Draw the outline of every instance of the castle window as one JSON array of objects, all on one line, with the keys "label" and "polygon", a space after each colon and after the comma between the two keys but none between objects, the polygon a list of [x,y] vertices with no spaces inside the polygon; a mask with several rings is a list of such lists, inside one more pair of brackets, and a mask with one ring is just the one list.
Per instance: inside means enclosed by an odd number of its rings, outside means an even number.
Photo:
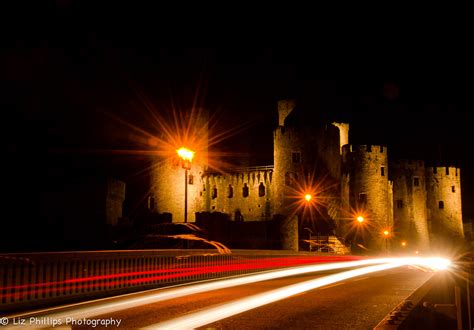
[{"label": "castle window", "polygon": [[248,197],[249,195],[249,189],[246,182],[245,184],[244,182],[244,185],[242,189],[243,198],[244,197]]},{"label": "castle window", "polygon": [[439,209],[444,209],[444,202],[443,201],[439,201]]},{"label": "castle window", "polygon": [[262,181],[259,186],[259,197],[261,197],[265,196],[265,187]]},{"label": "castle window", "polygon": [[191,185],[193,185],[194,178],[192,174],[191,173],[188,177],[188,183]]},{"label": "castle window", "polygon": [[367,194],[365,193],[360,193],[359,196],[359,205],[365,205],[367,202]]},{"label": "castle window", "polygon": [[449,175],[449,167],[446,167],[446,175]]},{"label": "castle window", "polygon": [[399,209],[403,208],[403,200],[397,200],[397,208]]},{"label": "castle window", "polygon": [[217,197],[217,187],[215,186],[213,186],[212,193],[212,199],[218,198]]},{"label": "castle window", "polygon": [[287,172],[285,175],[285,184],[286,186],[290,186],[291,184],[291,177],[290,173]]},{"label": "castle window", "polygon": [[451,189],[454,194],[455,192],[455,186],[452,186]]},{"label": "castle window", "polygon": [[148,209],[150,210],[154,210],[155,208],[155,198],[153,196],[149,196],[148,199]]},{"label": "castle window", "polygon": [[381,176],[385,176],[385,167],[381,167]]},{"label": "castle window", "polygon": [[420,182],[419,178],[418,177],[414,177],[414,181],[413,182],[414,186],[417,186],[415,187],[419,186]]},{"label": "castle window", "polygon": [[292,162],[295,163],[300,163],[301,161],[301,153],[299,152],[292,152]]},{"label": "castle window", "polygon": [[229,184],[228,188],[228,192],[227,196],[228,198],[232,198],[233,196],[233,187]]}]

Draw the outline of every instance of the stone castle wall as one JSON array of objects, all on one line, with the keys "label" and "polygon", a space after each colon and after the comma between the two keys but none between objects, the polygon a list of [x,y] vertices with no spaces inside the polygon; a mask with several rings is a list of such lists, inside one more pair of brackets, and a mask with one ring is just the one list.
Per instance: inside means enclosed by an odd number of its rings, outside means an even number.
[{"label": "stone castle wall", "polygon": [[266,220],[270,220],[274,212],[273,197],[274,183],[272,167],[263,167],[258,170],[249,170],[226,174],[208,174],[203,177],[205,188],[203,196],[205,203],[204,210],[210,212],[220,212],[229,214],[233,220],[239,221]]},{"label": "stone castle wall", "polygon": [[427,204],[428,212],[428,219],[431,225],[433,235],[442,239],[449,240],[463,237],[462,213],[461,198],[460,169],[453,167],[427,167],[426,172]]},{"label": "stone castle wall", "polygon": [[343,147],[343,151],[345,162],[344,168],[349,171],[350,179],[350,191],[349,202],[353,210],[359,214],[363,214],[365,218],[371,227],[371,237],[365,240],[370,242],[370,247],[377,250],[383,250],[386,245],[386,239],[383,235],[383,230],[389,230],[392,234],[393,223],[391,223],[391,204],[389,200],[388,164],[387,153],[387,148],[383,146],[367,145],[363,145],[355,146],[347,145]]},{"label": "stone castle wall", "polygon": [[396,243],[399,248],[403,241],[410,247],[426,251],[429,247],[429,232],[427,219],[426,196],[426,183],[424,162],[420,160],[402,160],[392,164],[391,174],[394,182],[394,221],[395,231],[397,235]]}]

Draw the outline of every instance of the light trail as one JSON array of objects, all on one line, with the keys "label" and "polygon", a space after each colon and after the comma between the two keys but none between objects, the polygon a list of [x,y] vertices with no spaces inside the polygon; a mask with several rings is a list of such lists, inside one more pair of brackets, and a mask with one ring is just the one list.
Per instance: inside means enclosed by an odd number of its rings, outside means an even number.
[{"label": "light trail", "polygon": [[387,263],[394,260],[391,258],[383,258],[379,259],[371,259],[343,262],[330,263],[289,268],[282,270],[274,270],[263,273],[202,283],[174,288],[165,288],[160,292],[142,293],[138,297],[136,293],[118,297],[106,298],[87,307],[88,302],[77,304],[75,308],[57,312],[48,313],[40,316],[60,320],[64,323],[67,318],[89,318],[108,313],[115,312],[148,304],[205,292],[273,279],[303,274],[317,272],[340,269]]},{"label": "light trail", "polygon": [[[434,258],[430,259],[424,258],[381,258],[342,262],[330,263],[289,268],[281,270],[274,270],[263,273],[202,283],[190,285],[182,287],[164,289],[159,292],[142,293],[137,296],[137,294],[130,294],[119,297],[108,298],[90,304],[90,302],[80,303],[65,310],[56,312],[45,313],[41,313],[41,317],[47,317],[51,319],[61,320],[65,324],[66,318],[89,318],[105,314],[119,311],[144,305],[200,293],[268,280],[297,275],[324,271],[373,265],[390,268],[405,264],[416,264],[433,269],[440,269],[447,266],[450,262],[439,258]],[[25,314],[14,316],[31,316],[31,314]],[[43,328],[48,327],[46,324]],[[41,324],[38,328],[42,328]]]},{"label": "light trail", "polygon": [[200,327],[237,314],[308,291],[344,280],[363,275],[399,267],[406,265],[416,264],[436,270],[446,269],[450,263],[448,260],[437,258],[393,258],[389,263],[365,267],[323,277],[284,287],[230,302],[231,303],[222,304],[164,322],[151,325],[143,329],[188,329]]}]

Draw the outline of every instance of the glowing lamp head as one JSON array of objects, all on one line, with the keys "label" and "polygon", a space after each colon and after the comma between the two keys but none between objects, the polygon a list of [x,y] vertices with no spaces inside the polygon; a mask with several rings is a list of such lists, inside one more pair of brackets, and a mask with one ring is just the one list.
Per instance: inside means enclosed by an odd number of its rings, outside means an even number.
[{"label": "glowing lamp head", "polygon": [[388,230],[384,230],[383,232],[384,236],[388,236],[389,235],[389,231]]},{"label": "glowing lamp head", "polygon": [[187,161],[191,162],[194,156],[195,152],[183,147],[177,150],[177,155],[185,161]]},{"label": "glowing lamp head", "polygon": [[308,202],[312,199],[312,195],[310,194],[306,194],[304,197],[304,199]]},{"label": "glowing lamp head", "polygon": [[359,216],[355,219],[360,223],[363,223],[364,221],[364,217],[363,216]]},{"label": "glowing lamp head", "polygon": [[407,244],[404,240],[402,243],[401,241],[401,246],[404,247],[406,247]]}]

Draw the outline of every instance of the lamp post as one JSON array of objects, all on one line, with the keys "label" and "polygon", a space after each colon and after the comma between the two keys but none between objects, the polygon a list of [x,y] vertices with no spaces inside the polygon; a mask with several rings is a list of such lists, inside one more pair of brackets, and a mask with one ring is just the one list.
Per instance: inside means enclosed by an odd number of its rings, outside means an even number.
[{"label": "lamp post", "polygon": [[183,147],[177,150],[178,157],[179,156],[183,161],[182,166],[185,171],[185,184],[184,205],[184,222],[187,223],[187,201],[188,179],[188,172],[191,168],[191,163],[194,156],[195,152],[188,149],[184,147]]}]

